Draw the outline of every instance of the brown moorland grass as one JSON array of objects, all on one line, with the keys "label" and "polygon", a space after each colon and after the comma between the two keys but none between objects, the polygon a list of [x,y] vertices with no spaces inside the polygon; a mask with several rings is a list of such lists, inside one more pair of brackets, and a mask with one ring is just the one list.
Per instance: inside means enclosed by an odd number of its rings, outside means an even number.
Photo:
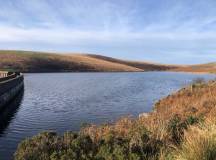
[{"label": "brown moorland grass", "polygon": [[187,65],[189,66],[181,65],[169,65],[154,63],[138,61],[131,61],[118,59],[104,56],[100,55],[88,54],[78,54],[74,53],[68,54],[38,52],[28,51],[20,51],[4,50],[0,50],[0,70],[14,70],[24,72],[132,72],[155,71],[180,71],[185,72],[208,73],[216,73],[216,63],[212,63],[199,65]]},{"label": "brown moorland grass", "polygon": [[101,59],[108,60],[106,61],[116,62],[122,64],[124,64],[138,68],[143,69],[147,71],[173,71],[184,72],[201,73],[216,73],[216,63],[199,64],[195,65],[176,65],[164,64],[147,62],[137,61],[133,61],[117,59],[100,55],[88,54],[87,55],[87,56],[96,58]]},{"label": "brown moorland grass", "polygon": [[[129,127],[136,128],[133,126],[140,126],[137,124],[142,124],[146,127],[152,132],[159,129],[160,130],[166,130],[164,126],[167,126],[170,121],[174,118],[178,117],[180,121],[184,121],[191,117],[191,116],[203,119],[214,117],[216,113],[216,81],[211,81],[207,83],[201,82],[192,84],[189,86],[184,88],[173,94],[168,96],[165,98],[160,100],[156,103],[154,107],[154,111],[139,117],[139,119],[132,119],[128,117],[122,119],[111,125],[100,126],[98,127],[93,125],[89,128],[85,128],[88,130],[92,130],[95,134],[93,139],[99,139],[108,131],[106,130],[111,130],[121,136],[127,135],[131,128]],[[161,131],[159,134],[163,134]]]},{"label": "brown moorland grass", "polygon": [[142,71],[144,70],[140,69],[130,66],[107,61],[89,57],[84,55],[74,54],[67,55],[65,54],[60,54],[46,53],[38,52],[16,51],[0,51],[0,60],[1,58],[0,68],[3,70],[17,70],[23,72],[65,72],[69,71],[76,72],[111,72],[135,72]]},{"label": "brown moorland grass", "polygon": [[102,71],[133,71],[145,71],[142,69],[138,68],[124,64],[119,63],[115,62],[113,62],[101,59],[91,57],[83,54],[84,55],[78,54],[69,54],[71,55],[66,55],[68,56],[75,61],[81,63],[85,64],[89,66],[91,66],[96,70],[98,69]]},{"label": "brown moorland grass", "polygon": [[170,159],[181,160],[215,160],[216,152],[216,117],[215,119],[216,111],[216,81],[211,81],[207,83],[196,80],[198,81],[163,99],[156,103],[154,111],[149,114],[145,114],[137,119],[132,119],[129,117],[123,118],[111,125],[97,126],[93,125],[82,130],[82,132],[90,136],[93,140],[98,142],[102,139],[106,139],[111,133],[118,137],[128,138],[132,141],[135,137],[135,143],[139,143],[141,134],[142,136],[142,131],[147,131],[149,134],[149,141],[145,142],[147,146],[155,148],[160,148],[156,159],[166,160]]},{"label": "brown moorland grass", "polygon": [[173,69],[173,71],[181,71],[186,72],[201,73],[216,73],[216,63],[208,63],[206,64],[192,65],[184,66],[180,66]]},{"label": "brown moorland grass", "polygon": [[173,117],[177,115],[183,119],[184,119],[191,115],[201,117],[209,117],[215,114],[216,104],[216,83],[215,81],[211,81],[207,83],[200,81],[202,80],[197,80],[199,81],[195,82],[189,86],[184,88],[173,94],[157,102],[154,107],[155,111],[150,114],[151,119],[154,119],[159,117],[161,120],[168,120]]},{"label": "brown moorland grass", "polygon": [[99,59],[101,59],[112,62],[123,64],[131,66],[142,69],[148,71],[163,71],[176,69],[179,66],[174,65],[170,65],[155,63],[145,62],[139,61],[141,62],[137,61],[134,61],[124,60],[108,57],[100,55],[91,54],[87,54],[87,56],[92,57]]},{"label": "brown moorland grass", "polygon": [[197,126],[193,126],[188,129],[188,131],[185,131],[184,139],[181,146],[175,150],[170,155],[174,158],[172,159],[181,160],[215,160],[216,156],[216,127],[215,122],[213,122],[209,123],[207,122],[202,125]]},{"label": "brown moorland grass", "polygon": [[18,51],[0,51],[0,57],[1,59],[0,68],[4,70],[11,69],[18,70],[24,72],[41,72],[64,71],[99,71],[103,72],[108,71],[113,72],[117,71],[128,72],[126,71],[133,72],[141,71],[162,70],[166,70],[170,69],[170,67],[157,64],[153,64],[141,62],[131,62],[98,55],[76,54],[58,54],[38,52]]},{"label": "brown moorland grass", "polygon": [[119,160],[189,160],[215,160],[216,152],[216,120],[215,116],[216,112],[216,81],[211,81],[207,83],[199,79],[192,84],[165,98],[156,103],[154,111],[148,114],[144,114],[138,118],[125,117],[112,124],[97,125],[90,125],[83,128],[81,130],[76,136],[66,133],[67,137],[54,134],[45,133],[26,140],[20,144],[15,155],[15,159],[21,159],[27,157],[37,157],[42,155],[48,159],[58,159],[68,157],[65,159],[81,159],[85,160],[90,159],[96,160],[101,159],[106,160],[110,160],[114,159]]}]

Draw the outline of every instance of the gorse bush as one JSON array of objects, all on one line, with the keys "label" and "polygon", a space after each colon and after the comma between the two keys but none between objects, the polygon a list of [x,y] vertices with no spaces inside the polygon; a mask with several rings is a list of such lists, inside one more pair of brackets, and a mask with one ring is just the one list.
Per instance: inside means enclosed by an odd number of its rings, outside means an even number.
[{"label": "gorse bush", "polygon": [[[103,135],[97,135],[98,137],[93,136],[89,127],[83,129],[80,133],[66,132],[63,136],[59,136],[53,132],[45,132],[38,135],[30,139],[27,139],[20,144],[15,154],[15,159],[18,160],[84,160],[158,160],[161,156],[161,152],[164,148],[168,147],[166,143],[161,139],[156,136],[148,130],[146,128],[143,124],[136,120],[131,119],[127,117],[120,120],[116,124],[104,126],[100,128],[94,129],[94,134],[99,134],[100,133]],[[182,130],[187,129],[187,125],[191,125],[198,121],[191,117],[184,121],[182,121],[177,116],[168,123],[168,128],[167,133],[172,137],[172,141],[180,143],[181,140],[180,135],[182,136],[184,131]],[[118,127],[114,126],[117,125]]]},{"label": "gorse bush", "polygon": [[15,159],[18,160],[24,160],[22,159],[29,160],[130,160],[153,159],[154,155],[156,155],[161,144],[157,141],[153,141],[146,137],[137,137],[135,136],[131,139],[125,139],[118,137],[111,136],[105,140],[106,139],[102,139],[99,143],[94,143],[89,136],[83,135],[79,135],[69,132],[65,134],[65,135],[61,137],[56,135],[56,133],[50,132],[45,132],[36,136],[31,139],[27,139],[20,144],[16,153],[15,154]]},{"label": "gorse bush", "polygon": [[20,160],[26,159],[27,160],[56,160],[63,159],[61,160],[76,159],[84,160],[87,159],[92,159],[95,154],[94,153],[96,147],[92,141],[89,136],[80,135],[70,132],[65,133],[62,137],[57,136],[57,134],[53,132],[45,132],[36,136],[31,139],[27,139],[20,144],[18,148],[18,150],[15,154],[15,159]]},{"label": "gorse bush", "polygon": [[193,125],[199,122],[200,121],[202,120],[198,118],[193,116],[189,116],[186,120],[181,120],[181,118],[177,115],[169,121],[168,126],[168,131],[171,136],[173,142],[177,144],[179,144],[181,141],[183,137],[184,133],[185,130],[191,125]]},{"label": "gorse bush", "polygon": [[60,160],[109,160],[133,160],[152,159],[156,159],[156,158],[160,151],[160,149],[163,145],[161,141],[154,139],[150,137],[150,133],[143,127],[139,127],[134,130],[131,129],[129,136],[120,137],[115,134],[111,132],[103,137],[98,141],[94,141],[87,135],[81,133],[77,134],[72,132],[66,132],[63,136],[59,136],[53,132],[45,132],[38,135],[30,139],[27,139],[20,144],[15,155],[15,160]]}]

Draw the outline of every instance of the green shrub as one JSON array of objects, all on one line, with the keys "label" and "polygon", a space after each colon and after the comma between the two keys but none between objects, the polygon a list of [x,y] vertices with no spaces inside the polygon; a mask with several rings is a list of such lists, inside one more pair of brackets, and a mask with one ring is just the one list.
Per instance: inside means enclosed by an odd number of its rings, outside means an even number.
[{"label": "green shrub", "polygon": [[185,120],[181,120],[181,118],[177,115],[171,119],[168,124],[168,131],[171,136],[172,141],[176,144],[180,144],[181,141],[183,137],[184,133],[184,132],[188,127],[188,126],[196,124],[199,122],[200,122],[200,118],[194,117],[195,116],[190,116]]},{"label": "green shrub", "polygon": [[205,79],[200,77],[201,78],[197,78],[193,80],[193,84],[204,84],[206,82]]},{"label": "green shrub", "polygon": [[162,145],[160,141],[152,139],[148,134],[150,133],[143,129],[138,132],[134,132],[134,136],[124,137],[118,137],[113,134],[108,135],[102,139],[98,142],[93,142],[91,138],[88,135],[78,134],[71,132],[67,132],[61,137],[53,132],[45,132],[38,135],[30,139],[27,139],[20,144],[15,154],[15,159],[18,160],[72,160],[145,160],[152,159],[159,155],[160,150]]}]

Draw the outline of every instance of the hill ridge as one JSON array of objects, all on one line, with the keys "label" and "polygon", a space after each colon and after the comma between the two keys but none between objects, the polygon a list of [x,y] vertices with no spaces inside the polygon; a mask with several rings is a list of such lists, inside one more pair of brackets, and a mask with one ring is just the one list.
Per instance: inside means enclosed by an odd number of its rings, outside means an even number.
[{"label": "hill ridge", "polygon": [[205,64],[191,65],[173,65],[154,63],[142,61],[138,61],[124,60],[105,56],[96,54],[92,54],[82,53],[84,54],[76,53],[62,53],[52,52],[54,53],[48,52],[30,51],[12,50],[0,50],[0,70],[8,70],[24,72],[132,72],[155,71],[168,71],[185,72],[216,73],[216,63],[214,62],[209,63]]}]

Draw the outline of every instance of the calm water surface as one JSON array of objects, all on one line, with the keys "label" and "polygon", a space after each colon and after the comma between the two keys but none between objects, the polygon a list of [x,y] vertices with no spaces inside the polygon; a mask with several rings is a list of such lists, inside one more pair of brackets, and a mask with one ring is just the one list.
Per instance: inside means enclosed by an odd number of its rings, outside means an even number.
[{"label": "calm water surface", "polygon": [[137,116],[140,112],[147,112],[151,111],[153,105],[157,100],[190,83],[194,79],[200,77],[207,79],[212,79],[216,77],[213,75],[200,75],[184,73],[152,72],[145,73],[64,73],[42,74],[25,74],[25,86],[24,93],[17,97],[13,103],[8,106],[9,109],[0,115],[0,160],[12,159],[12,155],[16,149],[18,143],[26,137],[30,137],[44,130],[53,130],[62,133],[68,130],[78,131],[82,123],[96,123],[98,124],[115,120],[122,116],[129,115]]}]

